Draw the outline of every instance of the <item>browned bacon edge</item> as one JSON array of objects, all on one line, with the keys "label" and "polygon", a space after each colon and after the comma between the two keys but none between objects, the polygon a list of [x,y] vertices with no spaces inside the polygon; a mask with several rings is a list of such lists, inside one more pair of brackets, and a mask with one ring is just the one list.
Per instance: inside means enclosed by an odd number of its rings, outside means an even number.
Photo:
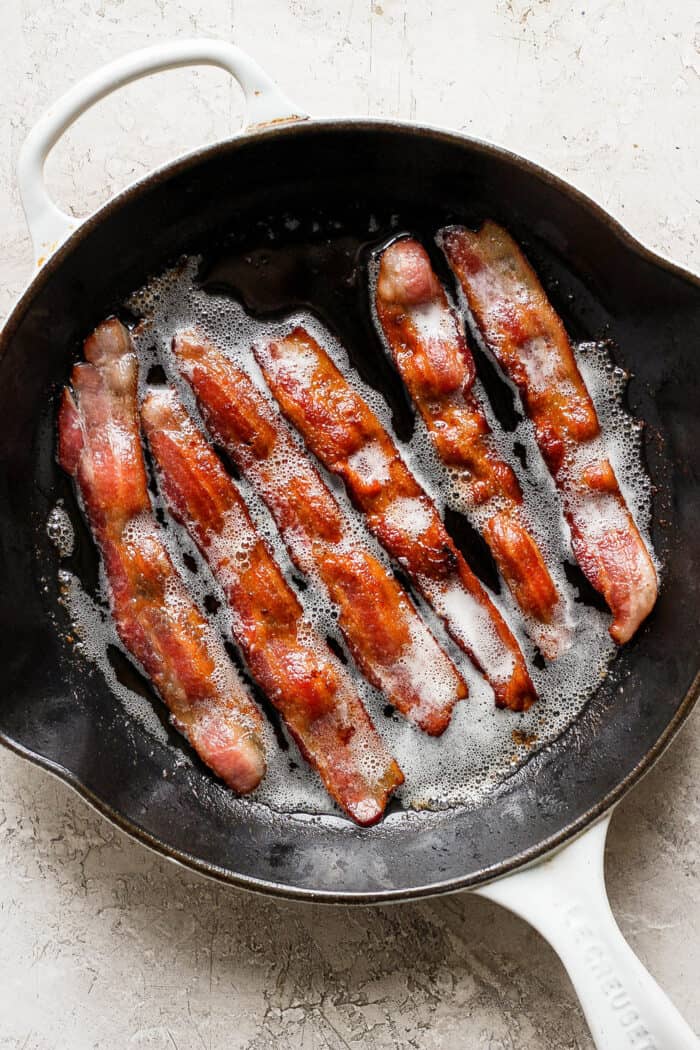
[{"label": "browned bacon edge", "polygon": [[357,822],[365,827],[380,819],[391,793],[403,782],[403,775],[369,718],[350,675],[304,616],[302,607],[250,517],[242,497],[215,454],[171,390],[159,389],[151,391],[141,409],[143,426],[157,466],[162,489],[172,514],[187,528],[222,587],[233,615],[233,631],[255,679],[281,714],[307,760],[318,771],[330,795]]},{"label": "browned bacon edge", "polygon": [[346,516],[281,419],[244,371],[238,368],[197,331],[177,333],[172,346],[181,371],[191,386],[210,434],[222,445],[270,509],[293,561],[301,571],[320,581],[339,610],[338,622],[358,667],[369,681],[384,692],[389,702],[428,733],[439,735],[449,723],[454,702],[467,696],[467,688],[450,659],[433,638],[398,582],[370,552],[352,537]]},{"label": "browned bacon edge", "polygon": [[540,450],[561,493],[576,558],[592,585],[604,596],[614,617],[609,633],[619,645],[627,641],[650,612],[657,598],[658,582],[654,565],[622,494],[612,466],[599,445],[600,427],[596,411],[581,375],[564,326],[549,301],[533,269],[508,233],[490,221],[477,234],[463,227],[448,227],[438,236],[449,263],[461,285],[470,310],[487,347],[520,392],[525,410],[533,423]]},{"label": "browned bacon edge", "polygon": [[381,252],[375,295],[377,317],[394,362],[425,423],[439,458],[458,475],[470,511],[481,509],[484,536],[506,582],[524,614],[536,622],[525,625],[546,656],[553,660],[570,642],[563,624],[564,611],[560,598],[537,543],[521,517],[522,491],[513,471],[496,450],[490,428],[473,388],[477,370],[461,324],[450,305],[444,288],[434,272],[425,248],[415,239],[404,237],[391,244]]},{"label": "browned bacon edge", "polygon": [[448,630],[493,685],[497,704],[519,710],[529,707],[536,695],[519,645],[505,622],[451,540],[434,505],[402,460],[389,434],[364,399],[351,386],[327,354],[302,327],[297,327],[285,338],[254,349],[267,383],[286,417],[297,428],[309,448],[329,470],[341,476],[355,506],[363,512],[370,529],[445,622]]},{"label": "browned bacon edge", "polygon": [[242,794],[255,789],[265,772],[265,762],[261,735],[262,719],[231,665],[220,640],[191,599],[168,554],[151,511],[136,408],[137,362],[127,330],[114,318],[99,326],[83,345],[86,362],[74,366],[70,386],[63,391],[58,423],[58,459],[63,468],[73,476],[92,531],[102,555],[111,610],[121,641],[149,677],[171,713],[172,720],[208,766],[231,787]]}]

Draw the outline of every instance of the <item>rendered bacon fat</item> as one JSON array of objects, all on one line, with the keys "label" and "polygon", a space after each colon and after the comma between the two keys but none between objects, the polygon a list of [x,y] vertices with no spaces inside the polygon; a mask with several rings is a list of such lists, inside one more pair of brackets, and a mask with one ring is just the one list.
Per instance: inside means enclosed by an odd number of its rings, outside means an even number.
[{"label": "rendered bacon fat", "polygon": [[438,455],[445,464],[457,472],[469,510],[475,513],[501,572],[524,614],[537,623],[529,623],[530,632],[546,656],[553,659],[567,642],[567,633],[555,620],[561,620],[563,611],[558,594],[539,548],[521,516],[522,492],[513,470],[498,454],[485,415],[472,389],[476,374],[474,361],[461,324],[449,304],[445,290],[432,269],[426,250],[417,241],[405,238],[391,244],[381,255],[375,301],[377,315],[392,357],[426,425]]},{"label": "rendered bacon fat", "polygon": [[297,427],[310,449],[327,468],[341,477],[355,505],[366,515],[366,523],[392,557],[396,559],[447,626],[448,630],[493,685],[497,703],[515,710],[527,709],[536,696],[519,644],[449,536],[433,504],[400,457],[391,438],[365,400],[357,394],[327,354],[303,328],[297,327],[287,338],[256,348],[256,356],[267,382],[286,417]]},{"label": "rendered bacon fat", "polygon": [[302,607],[253,523],[242,498],[217,457],[171,390],[157,390],[149,394],[141,410],[142,419],[169,507],[193,537],[223,589],[233,615],[233,631],[255,678],[283,717],[306,759],[317,769],[330,795],[358,824],[369,825],[380,819],[391,791],[404,781],[402,772],[386,750],[361,701],[351,676],[304,617]]},{"label": "rendered bacon fat", "polygon": [[178,333],[172,346],[182,372],[192,387],[210,434],[222,445],[270,509],[293,561],[305,574],[318,579],[339,610],[339,624],[355,660],[365,677],[383,691],[390,703],[427,732],[437,736],[448,726],[454,702],[467,696],[466,686],[452,663],[425,626],[401,586],[376,558],[353,538],[346,516],[283,422],[249,378],[198,332]]},{"label": "rendered bacon fat", "polygon": [[96,541],[102,554],[112,614],[122,643],[143,668],[171,712],[172,721],[211,769],[235,790],[243,794],[255,788],[266,771],[261,736],[262,720],[225,653],[222,642],[192,601],[163,544],[160,530],[152,515],[139,433],[136,401],[137,363],[128,332],[116,319],[103,323],[84,344],[85,362],[73,367],[72,390],[64,389],[59,415],[59,463],[73,476]]},{"label": "rendered bacon fat", "polygon": [[623,497],[614,472],[602,446],[599,423],[594,406],[578,368],[567,334],[529,263],[507,231],[488,221],[478,233],[457,227],[444,229],[440,236],[443,250],[463,289],[467,302],[487,346],[508,376],[518,387],[527,413],[532,421],[540,449],[562,495],[566,517],[570,527],[574,554],[592,585],[604,596],[614,617],[609,633],[620,645],[629,639],[654,606],[657,594],[656,570]]}]

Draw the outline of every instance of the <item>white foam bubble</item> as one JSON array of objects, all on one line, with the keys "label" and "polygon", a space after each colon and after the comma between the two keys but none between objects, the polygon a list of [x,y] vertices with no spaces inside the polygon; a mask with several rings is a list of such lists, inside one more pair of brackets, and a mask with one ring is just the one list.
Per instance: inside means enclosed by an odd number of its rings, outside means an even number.
[{"label": "white foam bubble", "polygon": [[75,541],[75,534],[73,525],[62,501],[60,499],[49,513],[46,526],[46,531],[49,538],[54,545],[60,557],[64,558],[69,556],[73,552]]},{"label": "white foam bubble", "polygon": [[348,457],[348,466],[357,473],[361,480],[367,485],[382,484],[388,481],[390,476],[389,470],[390,466],[390,461],[380,446],[374,443],[370,443],[362,446]]},{"label": "white foam bubble", "polygon": [[426,342],[449,340],[453,335],[451,320],[439,303],[429,302],[412,306],[410,310],[410,317],[417,330],[419,337]]},{"label": "white foam bubble", "polygon": [[398,528],[403,528],[413,540],[418,539],[432,523],[433,518],[429,508],[418,497],[399,497],[390,504],[385,510],[385,517],[391,526]]}]

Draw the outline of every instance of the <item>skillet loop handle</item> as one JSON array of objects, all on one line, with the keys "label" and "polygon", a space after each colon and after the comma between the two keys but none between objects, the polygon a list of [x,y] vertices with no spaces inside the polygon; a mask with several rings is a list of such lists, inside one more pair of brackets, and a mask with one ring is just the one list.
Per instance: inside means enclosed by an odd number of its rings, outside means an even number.
[{"label": "skillet loop handle", "polygon": [[49,108],[31,130],[21,150],[18,163],[18,180],[23,207],[32,239],[36,261],[39,266],[81,222],[59,209],[49,196],[43,178],[44,164],[50,151],[69,126],[91,106],[113,91],[145,76],[170,69],[195,65],[210,65],[225,69],[237,80],[243,90],[246,102],[246,116],[243,130],[272,123],[303,119],[306,115],[287,98],[255,61],[233,44],[218,40],[195,39],[174,41],[143,49],[124,56],[91,74],[75,85]]},{"label": "skillet loop handle", "polygon": [[545,937],[560,957],[573,983],[598,1050],[698,1050],[700,1042],[675,1007],[646,970],[622,936],[610,908],[604,882],[604,849],[609,820],[609,815],[551,858],[475,891],[504,906],[527,921]]}]

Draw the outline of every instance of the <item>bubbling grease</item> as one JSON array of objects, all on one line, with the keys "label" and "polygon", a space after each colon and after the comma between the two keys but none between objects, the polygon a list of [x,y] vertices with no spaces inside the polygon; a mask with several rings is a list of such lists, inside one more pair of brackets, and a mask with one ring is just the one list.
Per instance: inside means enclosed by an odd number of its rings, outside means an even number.
[{"label": "bubbling grease", "polygon": [[75,536],[73,524],[61,500],[52,509],[49,514],[46,527],[47,534],[57,551],[60,557],[67,557],[72,554],[75,543]]},{"label": "bubbling grease", "polygon": [[[386,699],[355,673],[358,690],[380,734],[406,774],[406,782],[396,795],[405,809],[390,819],[409,819],[406,810],[477,805],[523,762],[573,723],[604,676],[616,649],[608,634],[610,615],[576,602],[562,566],[572,559],[568,529],[563,519],[559,497],[537,449],[531,424],[523,419],[511,434],[501,430],[478,382],[476,388],[494,433],[494,444],[516,472],[524,493],[524,516],[541,545],[565,601],[566,627],[571,637],[571,648],[552,664],[542,666],[507,587],[492,598],[521,643],[541,701],[519,716],[495,708],[492,689],[447,635],[437,615],[419,598],[414,599],[423,619],[451,657],[469,686],[470,697],[456,705],[450,726],[440,738],[431,738],[386,707]],[[282,320],[262,321],[249,317],[236,300],[203,292],[195,284],[199,260],[193,257],[144,286],[127,304],[144,319],[133,333],[139,360],[139,396],[143,398],[152,366],[160,366],[198,425],[203,426],[191,390],[178,371],[170,345],[177,329],[197,327],[252,378],[276,411],[252,352],[253,344],[282,337],[301,324],[325,348],[354,388],[365,398],[391,434],[391,413],[381,394],[361,381],[342,347],[311,313],[299,310]],[[620,407],[626,377],[613,369],[606,349],[596,344],[577,348],[577,358],[601,418],[605,448],[647,544],[651,509],[650,484],[642,466],[640,428]],[[98,601],[89,597],[76,577],[64,571],[64,599],[87,657],[99,666],[127,714],[162,743],[166,735],[148,700],[118,682],[106,653],[109,644],[121,647],[106,609],[104,582]],[[267,776],[249,799],[280,812],[314,814],[337,814],[314,771],[307,766],[290,738],[284,751],[268,724],[266,731]],[[297,593],[315,635],[331,638],[352,671],[354,666],[337,627],[336,616],[316,575],[308,572],[302,586],[268,510],[243,477],[238,483],[253,519]],[[162,538],[193,596],[225,639],[230,639],[233,619],[220,588],[187,535],[168,515],[158,491],[152,502],[166,524]],[[412,440],[395,445],[442,514],[448,508],[466,511],[458,475],[439,463],[422,420],[416,419]],[[388,560],[347,498],[339,481],[318,467],[352,525],[348,541],[363,544],[388,566]],[[438,688],[423,655],[419,636],[404,659],[415,682],[420,682],[426,705]],[[397,505],[395,511],[419,534],[424,510],[419,506]],[[525,449],[527,471],[522,467],[514,449],[518,444]],[[370,457],[364,465],[373,476],[383,468]],[[368,285],[372,300],[377,267],[371,265]],[[439,322],[432,314],[422,320],[431,329]],[[473,610],[465,610],[465,619],[474,630]],[[488,647],[488,627],[476,627]],[[450,612],[459,611],[459,603],[449,595]],[[469,515],[476,527],[483,523],[477,513]]]}]

